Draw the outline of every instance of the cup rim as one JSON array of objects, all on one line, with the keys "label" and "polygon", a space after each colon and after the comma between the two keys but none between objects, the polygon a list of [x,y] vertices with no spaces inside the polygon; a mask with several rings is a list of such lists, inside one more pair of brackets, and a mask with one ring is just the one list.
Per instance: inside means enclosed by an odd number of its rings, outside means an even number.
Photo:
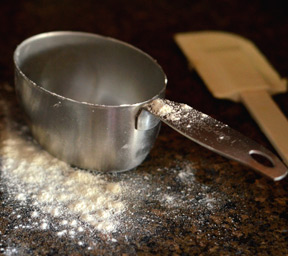
[{"label": "cup rim", "polygon": [[[37,34],[26,39],[19,44],[16,48],[13,55],[13,59],[15,67],[18,73],[27,81],[29,85],[31,85],[36,89],[55,97],[62,101],[66,101],[97,108],[120,108],[135,107],[147,104],[157,98],[165,92],[167,84],[167,77],[161,66],[159,65],[157,61],[148,54],[140,49],[126,42],[110,37],[92,33],[87,32],[73,31],[52,31],[50,32],[46,32]],[[130,104],[110,105],[101,104],[85,102],[86,101],[80,101],[66,97],[51,91],[37,84],[33,81],[27,76],[25,74],[20,68],[18,62],[18,57],[20,53],[21,48],[28,44],[32,41],[43,38],[48,37],[60,36],[61,35],[74,35],[90,37],[96,38],[94,37],[100,38],[118,43],[137,51],[142,54],[149,58],[159,69],[162,72],[164,80],[164,85],[162,89],[155,95],[149,99],[144,101]]]}]

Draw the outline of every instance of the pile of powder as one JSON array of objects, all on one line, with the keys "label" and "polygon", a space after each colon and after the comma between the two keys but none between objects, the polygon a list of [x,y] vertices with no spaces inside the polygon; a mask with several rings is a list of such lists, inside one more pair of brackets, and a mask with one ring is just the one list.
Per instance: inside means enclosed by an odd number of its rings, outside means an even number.
[{"label": "pile of powder", "polygon": [[[27,134],[27,127],[14,124],[7,119],[6,122],[6,133],[2,130],[1,156],[2,160],[2,174],[1,178],[5,181],[9,195],[24,204],[28,202],[41,211],[54,217],[61,217],[66,224],[74,227],[83,223],[90,225],[95,229],[103,233],[109,233],[117,230],[118,224],[117,216],[121,214],[125,208],[124,202],[120,200],[121,188],[121,183],[115,183],[107,182],[103,176],[86,171],[73,168],[67,164],[53,157],[45,151],[40,148]],[[31,212],[31,217],[38,217],[38,211]],[[40,227],[45,230],[48,225],[43,222]]]},{"label": "pile of powder", "polygon": [[165,99],[157,99],[152,102],[152,104],[148,107],[151,112],[161,117],[165,117],[167,120],[176,121],[181,119],[179,118],[183,118],[188,117],[188,111],[193,111],[193,108],[185,104],[181,103],[176,103],[172,101]]},{"label": "pile of powder", "polygon": [[213,125],[213,122],[219,122],[211,118],[206,114],[200,112],[186,104],[174,102],[166,99],[156,99],[145,107],[153,114],[160,117],[163,122],[173,123],[173,126],[183,129],[188,129],[192,128],[192,129],[196,128],[197,129],[202,128],[203,124],[208,121]]}]

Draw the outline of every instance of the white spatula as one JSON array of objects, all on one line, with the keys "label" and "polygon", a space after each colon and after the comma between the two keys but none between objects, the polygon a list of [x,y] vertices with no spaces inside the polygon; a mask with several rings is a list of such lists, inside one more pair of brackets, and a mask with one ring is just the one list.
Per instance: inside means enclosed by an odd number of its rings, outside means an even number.
[{"label": "white spatula", "polygon": [[218,98],[230,99],[236,101],[242,101],[277,151],[284,162],[288,165],[288,120],[269,95],[287,91],[287,81],[281,78],[252,42],[244,38],[237,35],[224,32],[204,31],[206,32],[184,33],[176,34],[174,38],[192,65],[200,75],[213,95]]}]

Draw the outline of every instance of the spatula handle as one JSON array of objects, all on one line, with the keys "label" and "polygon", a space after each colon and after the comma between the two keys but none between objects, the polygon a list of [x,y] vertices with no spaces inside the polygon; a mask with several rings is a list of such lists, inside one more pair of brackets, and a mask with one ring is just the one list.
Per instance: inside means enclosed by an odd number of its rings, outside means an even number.
[{"label": "spatula handle", "polygon": [[245,91],[240,93],[240,96],[244,104],[270,141],[287,166],[288,164],[288,120],[267,92],[263,90],[258,90],[254,91]]}]

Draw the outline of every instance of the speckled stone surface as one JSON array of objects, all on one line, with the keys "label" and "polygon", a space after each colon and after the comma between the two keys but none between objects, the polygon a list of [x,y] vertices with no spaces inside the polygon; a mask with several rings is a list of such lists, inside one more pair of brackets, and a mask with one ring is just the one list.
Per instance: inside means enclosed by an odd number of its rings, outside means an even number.
[{"label": "speckled stone surface", "polygon": [[[144,163],[135,170],[130,172],[106,175],[106,180],[119,182],[129,189],[120,196],[128,208],[119,216],[120,225],[117,231],[106,235],[89,227],[75,237],[57,235],[60,218],[51,219],[51,228],[44,230],[34,227],[30,216],[34,206],[21,206],[19,201],[10,198],[4,179],[0,178],[0,255],[176,255],[288,255],[288,202],[287,179],[275,183],[240,164],[217,155],[193,143],[168,127],[163,125],[155,146]],[[173,40],[173,34],[178,32],[204,30],[223,30],[237,33],[254,41],[282,76],[288,76],[288,36],[288,20],[287,11],[281,1],[270,2],[266,1],[230,1],[226,0],[208,1],[111,1],[64,1],[4,1],[0,2],[0,75],[0,86],[1,100],[6,103],[15,123],[23,125],[23,114],[16,100],[15,93],[7,84],[13,84],[13,67],[12,56],[14,48],[25,38],[38,33],[55,30],[73,30],[86,31],[114,37],[135,45],[148,53],[158,60],[168,77],[167,98],[185,103],[224,122],[272,150],[273,149],[258,127],[241,104],[213,98],[195,72],[189,70],[185,59]],[[273,97],[288,117],[288,93]],[[0,125],[4,125],[4,111],[0,108]]]}]

